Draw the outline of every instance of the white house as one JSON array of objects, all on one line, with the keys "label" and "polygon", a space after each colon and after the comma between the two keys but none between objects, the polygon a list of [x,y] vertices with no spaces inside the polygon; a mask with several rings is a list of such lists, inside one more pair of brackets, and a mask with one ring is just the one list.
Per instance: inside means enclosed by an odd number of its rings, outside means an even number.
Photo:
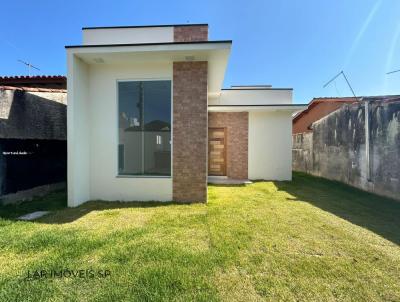
[{"label": "white house", "polygon": [[208,41],[208,24],[175,25],[83,28],[83,45],[66,46],[68,65],[68,206],[77,206],[89,200],[160,201],[205,202],[207,198],[207,176],[214,176],[243,179],[290,180],[292,163],[291,150],[292,113],[306,107],[292,104],[292,89],[273,88],[269,86],[235,86],[223,90],[222,85],[233,41]]}]

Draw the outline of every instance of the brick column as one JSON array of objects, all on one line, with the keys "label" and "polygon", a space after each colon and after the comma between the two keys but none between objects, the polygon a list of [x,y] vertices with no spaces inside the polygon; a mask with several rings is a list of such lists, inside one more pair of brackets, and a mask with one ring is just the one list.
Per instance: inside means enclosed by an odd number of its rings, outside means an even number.
[{"label": "brick column", "polygon": [[203,41],[207,41],[208,39],[208,25],[193,25],[191,26],[175,26],[174,29],[174,42],[186,42]]},{"label": "brick column", "polygon": [[173,200],[181,202],[207,202],[207,147],[208,132],[207,93],[207,79],[208,67],[207,62],[174,62],[173,65]]}]

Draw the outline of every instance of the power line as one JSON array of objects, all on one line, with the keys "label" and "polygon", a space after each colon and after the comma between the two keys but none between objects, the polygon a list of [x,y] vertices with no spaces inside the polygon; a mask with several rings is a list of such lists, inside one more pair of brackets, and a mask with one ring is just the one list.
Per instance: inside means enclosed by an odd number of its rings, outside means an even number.
[{"label": "power line", "polygon": [[400,72],[400,68],[399,70],[396,70],[385,73],[388,75],[388,74],[392,74],[398,72]]}]

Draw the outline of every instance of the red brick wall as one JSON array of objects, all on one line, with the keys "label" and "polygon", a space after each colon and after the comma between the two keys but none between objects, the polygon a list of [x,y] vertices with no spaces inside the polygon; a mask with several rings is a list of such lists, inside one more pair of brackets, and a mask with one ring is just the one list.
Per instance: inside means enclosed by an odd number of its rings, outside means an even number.
[{"label": "red brick wall", "polygon": [[208,138],[207,117],[207,79],[208,67],[207,62],[174,62],[173,65],[173,200],[181,202],[207,202],[207,153],[208,147],[207,142]]},{"label": "red brick wall", "polygon": [[248,112],[223,112],[219,113],[215,112],[210,112],[208,115],[208,128],[219,127],[226,127],[227,131],[227,176],[234,179],[248,179]]},{"label": "red brick wall", "polygon": [[208,39],[208,25],[198,25],[194,26],[175,26],[174,29],[174,41],[177,42],[182,42],[203,41],[207,41]]}]

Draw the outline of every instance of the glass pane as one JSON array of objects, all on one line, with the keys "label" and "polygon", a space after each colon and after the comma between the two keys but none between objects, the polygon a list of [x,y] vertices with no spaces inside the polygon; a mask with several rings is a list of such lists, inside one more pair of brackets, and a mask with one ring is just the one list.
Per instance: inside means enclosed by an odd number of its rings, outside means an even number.
[{"label": "glass pane", "polygon": [[143,82],[144,98],[144,116],[145,130],[150,131],[171,131],[171,81],[147,81]]},{"label": "glass pane", "polygon": [[119,174],[140,175],[156,175],[171,176],[171,81],[137,81],[133,82],[118,82],[119,108],[119,131],[118,164]]},{"label": "glass pane", "polygon": [[144,146],[145,168],[145,174],[156,175],[171,175],[171,146],[170,142],[171,138],[171,81],[148,81],[143,83],[144,95],[144,117],[145,127]]},{"label": "glass pane", "polygon": [[119,110],[119,161],[118,165],[119,169],[119,174],[142,174],[143,169],[142,164],[142,153],[143,149],[142,144],[142,113],[141,115],[143,89],[142,88],[141,82],[118,82]]},{"label": "glass pane", "polygon": [[119,82],[118,85],[119,89],[118,93],[119,99],[119,127],[124,129],[137,130],[137,131],[141,130],[142,115],[142,111],[143,97],[142,98],[143,90],[143,84],[140,82]]},{"label": "glass pane", "polygon": [[171,175],[171,146],[170,142],[171,138],[171,133],[166,131],[144,131],[145,169],[145,175],[162,175],[167,176]]}]

